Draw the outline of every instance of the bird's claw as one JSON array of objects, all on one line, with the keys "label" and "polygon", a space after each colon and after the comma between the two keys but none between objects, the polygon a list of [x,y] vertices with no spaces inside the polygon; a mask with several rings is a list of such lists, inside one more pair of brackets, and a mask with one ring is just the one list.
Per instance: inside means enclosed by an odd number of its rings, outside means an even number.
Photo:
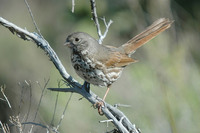
[{"label": "bird's claw", "polygon": [[86,88],[85,89],[89,94],[90,90],[90,82],[89,84],[86,80],[82,86],[82,88]]},{"label": "bird's claw", "polygon": [[96,109],[97,107],[99,115],[104,115],[103,111],[102,110],[103,107],[105,107],[105,105],[104,101],[100,101],[96,103],[92,106]]}]

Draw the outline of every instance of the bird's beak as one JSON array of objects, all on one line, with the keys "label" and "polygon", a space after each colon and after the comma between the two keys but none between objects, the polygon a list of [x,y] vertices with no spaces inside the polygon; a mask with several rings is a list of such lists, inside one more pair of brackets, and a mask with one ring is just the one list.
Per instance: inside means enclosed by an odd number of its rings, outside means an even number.
[{"label": "bird's beak", "polygon": [[64,44],[64,46],[66,46],[70,48],[72,48],[72,44],[70,42],[66,41]]}]

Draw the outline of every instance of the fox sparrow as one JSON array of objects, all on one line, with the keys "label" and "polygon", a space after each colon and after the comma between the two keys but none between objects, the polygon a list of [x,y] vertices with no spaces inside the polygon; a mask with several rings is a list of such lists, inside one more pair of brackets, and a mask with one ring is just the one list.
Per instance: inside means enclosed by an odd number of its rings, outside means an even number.
[{"label": "fox sparrow", "polygon": [[135,51],[138,48],[162,32],[170,27],[172,22],[168,19],[162,18],[160,18],[142,32],[124,44],[119,47],[115,47],[106,45],[101,45],[97,42],[98,41],[86,33],[80,32],[73,33],[67,37],[65,45],[69,47],[71,51],[71,61],[74,68],[77,74],[83,79],[87,82],[98,86],[106,86],[107,90],[103,98],[103,102],[104,101],[109,90],[109,88],[120,76],[124,68],[128,65],[137,61],[130,57]]}]

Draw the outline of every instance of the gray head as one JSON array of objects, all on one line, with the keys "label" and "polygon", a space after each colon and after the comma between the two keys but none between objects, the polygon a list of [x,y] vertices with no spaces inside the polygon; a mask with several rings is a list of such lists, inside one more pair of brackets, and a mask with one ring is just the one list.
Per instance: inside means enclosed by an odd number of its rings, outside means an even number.
[{"label": "gray head", "polygon": [[72,50],[78,51],[80,52],[84,50],[89,50],[91,53],[91,49],[93,49],[94,45],[97,45],[98,43],[95,39],[88,34],[83,32],[77,32],[70,34],[67,38],[65,44],[67,46]]}]

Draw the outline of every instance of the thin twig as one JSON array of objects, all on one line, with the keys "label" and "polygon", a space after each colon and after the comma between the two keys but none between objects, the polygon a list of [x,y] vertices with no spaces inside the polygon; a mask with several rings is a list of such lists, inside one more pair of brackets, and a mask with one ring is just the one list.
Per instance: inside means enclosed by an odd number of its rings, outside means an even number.
[{"label": "thin twig", "polygon": [[54,110],[51,122],[50,126],[51,125],[53,125],[53,122],[55,117],[57,106],[58,100],[59,92],[57,92],[55,103]]},{"label": "thin twig", "polygon": [[96,27],[97,27],[97,30],[99,38],[101,37],[101,31],[99,22],[96,9],[96,5],[95,0],[90,0],[91,4],[91,8],[92,12],[91,10],[92,16],[92,18],[94,22]]},{"label": "thin twig", "polygon": [[119,104],[114,104],[114,107],[118,108],[119,107],[128,107],[126,108],[131,107],[131,105],[127,105],[118,103]]},{"label": "thin twig", "polygon": [[[57,92],[55,103],[55,105],[53,115],[51,122],[50,126],[51,125],[53,125],[53,123],[56,112],[58,100],[59,92]],[[62,87],[61,86],[61,81],[62,80],[58,81],[58,88]]]},{"label": "thin twig", "polygon": [[107,120],[98,121],[101,123],[106,123],[107,128],[108,127],[110,126],[108,126],[109,122],[113,122],[113,120],[111,119]]},{"label": "thin twig", "polygon": [[[30,112],[32,101],[32,90],[31,81],[28,81],[31,83],[28,83],[25,79],[25,82],[28,87],[27,86],[26,89],[28,88],[29,90],[29,104],[27,113],[25,121],[25,123],[28,119]],[[23,128],[23,132],[25,129],[25,125]]]},{"label": "thin twig", "polygon": [[43,125],[43,124],[32,122],[23,122],[21,123],[22,125],[29,124],[39,126],[43,128],[47,128],[48,130],[48,126]]},{"label": "thin twig", "polygon": [[[2,129],[4,131],[1,133],[10,133],[10,129],[8,125],[9,124],[3,124],[0,120],[0,129]],[[1,131],[2,130],[0,130],[0,131]]]},{"label": "thin twig", "polygon": [[110,25],[114,22],[111,20],[110,19],[108,23],[107,24],[105,17],[102,18],[102,19],[106,28],[104,33],[105,34],[101,35],[100,40],[102,40],[103,42],[103,40],[106,36],[108,32]]},{"label": "thin twig", "polygon": [[31,107],[32,99],[32,88],[31,81],[29,81],[29,84],[25,79],[25,83],[28,85],[29,91],[29,105],[28,110],[27,117],[25,121],[27,121],[30,111]]},{"label": "thin twig", "polygon": [[71,93],[69,98],[66,104],[62,115],[58,124],[56,128],[57,131],[60,126],[63,119],[68,106],[70,101],[71,101],[71,100],[73,93]]},{"label": "thin twig", "polygon": [[[29,84],[27,81],[28,85],[27,83],[29,90],[29,97],[30,95],[29,100],[29,105],[28,110],[27,117],[25,121],[26,122],[29,116],[30,110],[31,110],[32,98],[32,90],[31,81],[29,81]],[[25,79],[25,81],[26,81],[26,80]]]},{"label": "thin twig", "polygon": [[44,90],[46,89],[47,84],[48,84],[50,79],[48,79],[45,84],[43,88],[43,90],[39,82],[37,82],[38,86],[42,89],[42,91],[38,105],[36,111],[33,121],[34,122],[37,116],[37,114],[39,110],[40,105],[44,94]]},{"label": "thin twig", "polygon": [[108,120],[102,120],[98,122],[103,123],[107,122],[105,123],[109,122],[112,122],[114,120],[110,119]]},{"label": "thin twig", "polygon": [[[33,128],[33,124],[34,126],[38,126],[44,128],[47,130],[50,131],[50,130],[56,133],[60,133],[58,131],[55,131],[55,129],[51,128],[49,126],[44,125],[40,123],[36,123],[36,122],[22,122],[21,125],[32,125]],[[9,125],[9,127],[13,127],[13,126],[16,126],[17,125],[12,123],[11,125]],[[32,133],[32,132],[29,132]],[[31,130],[30,130],[31,131]]]},{"label": "thin twig", "polygon": [[92,12],[91,10],[92,16],[92,18],[94,22],[97,29],[98,37],[99,35],[99,41],[98,39],[99,44],[102,44],[103,40],[106,36],[108,32],[109,28],[113,21],[111,20],[107,23],[105,19],[105,17],[102,19],[106,28],[104,33],[102,34],[101,28],[99,22],[96,8],[96,4],[95,0],[90,0],[91,6],[91,8]]},{"label": "thin twig", "polygon": [[108,127],[110,126],[108,126],[109,122],[113,122],[113,120],[111,119],[107,120],[98,121],[101,123],[106,123],[107,128]]},{"label": "thin twig", "polygon": [[34,125],[32,125],[28,133],[32,133],[33,131],[33,129]]},{"label": "thin twig", "polygon": [[3,131],[3,133],[6,133],[6,128],[5,130],[4,126],[0,120],[0,124]]},{"label": "thin twig", "polygon": [[0,87],[1,89],[1,91],[9,107],[12,108],[10,103],[7,97],[4,92],[5,88],[6,88],[4,84],[3,86]]},{"label": "thin twig", "polygon": [[75,0],[72,0],[72,13],[74,13],[75,5]]},{"label": "thin twig", "polygon": [[18,108],[18,116],[20,114],[21,106],[23,100],[22,97],[23,95],[22,94],[24,90],[22,87],[20,82],[17,84],[19,85],[21,89],[20,98],[20,102]]},{"label": "thin twig", "polygon": [[6,100],[2,98],[0,98],[0,100],[7,102],[6,101]]},{"label": "thin twig", "polygon": [[42,34],[41,34],[40,30],[37,25],[33,15],[30,7],[27,1],[28,0],[24,0],[27,7],[30,15],[33,23],[40,36],[43,38]]}]

